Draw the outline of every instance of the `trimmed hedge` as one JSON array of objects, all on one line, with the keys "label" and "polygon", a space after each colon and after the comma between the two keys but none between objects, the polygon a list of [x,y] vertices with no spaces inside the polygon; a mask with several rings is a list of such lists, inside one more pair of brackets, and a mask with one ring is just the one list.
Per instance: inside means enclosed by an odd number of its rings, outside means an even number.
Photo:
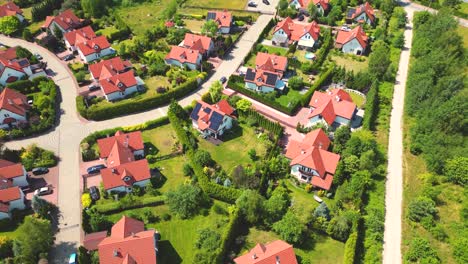
[{"label": "trimmed hedge", "polygon": [[246,112],[239,112],[240,117],[246,118],[251,117],[252,117],[257,121],[260,126],[276,135],[275,136],[278,140],[282,136],[284,131],[284,127],[278,122],[271,121],[271,120],[260,114],[256,111],[254,109],[250,109]]},{"label": "trimmed hedge", "polygon": [[318,70],[322,65],[323,64],[327,57],[328,53],[333,46],[333,40],[332,36],[331,31],[330,29],[326,29],[324,32],[324,40],[322,44],[320,49],[317,51],[316,55],[317,59],[315,61],[312,66],[312,70]]},{"label": "trimmed hedge", "polygon": [[344,255],[343,264],[351,264],[355,263],[356,253],[356,249],[358,237],[358,233],[357,232],[353,232],[349,237],[345,244],[345,248]]},{"label": "trimmed hedge", "polygon": [[291,116],[295,114],[299,109],[301,105],[300,102],[296,102],[290,107],[284,106],[277,102],[268,100],[261,94],[251,90],[244,88],[244,79],[240,76],[232,75],[229,79],[228,83],[228,87],[249,97],[257,101],[277,110],[281,112]]},{"label": "trimmed hedge", "polygon": [[238,209],[236,208],[232,214],[231,213],[230,218],[224,233],[222,234],[221,243],[221,244],[218,250],[216,259],[215,263],[227,263],[224,261],[228,253],[232,247],[234,242],[237,235],[238,228],[241,222],[240,220],[241,220],[240,214]]},{"label": "trimmed hedge", "polygon": [[103,106],[93,105],[87,109],[82,106],[81,101],[84,99],[78,98],[77,101],[77,109],[82,116],[91,120],[103,120],[134,113],[140,112],[158,107],[168,103],[172,99],[178,99],[194,91],[198,88],[198,78],[192,78],[179,86],[174,88],[163,94],[156,94],[156,95],[135,100],[125,100],[108,105]]},{"label": "trimmed hedge", "polygon": [[379,90],[379,85],[380,85],[378,81],[374,81],[370,88],[370,89],[367,95],[366,100],[365,108],[366,110],[363,119],[363,127],[364,129],[373,130],[375,127],[375,121],[377,117],[378,112],[379,100],[378,94]]},{"label": "trimmed hedge", "polygon": [[319,89],[322,85],[330,80],[333,75],[334,69],[335,64],[332,64],[325,72],[320,75],[319,79],[315,81],[311,88],[304,94],[301,100],[304,107],[308,105],[311,99],[314,92]]},{"label": "trimmed hedge", "polygon": [[152,197],[145,197],[140,200],[137,201],[137,203],[130,206],[123,206],[118,202],[107,203],[107,204],[96,205],[92,208],[95,208],[99,213],[104,214],[111,214],[119,212],[126,210],[145,207],[150,206],[158,206],[164,204],[165,197],[163,196],[156,196]]}]

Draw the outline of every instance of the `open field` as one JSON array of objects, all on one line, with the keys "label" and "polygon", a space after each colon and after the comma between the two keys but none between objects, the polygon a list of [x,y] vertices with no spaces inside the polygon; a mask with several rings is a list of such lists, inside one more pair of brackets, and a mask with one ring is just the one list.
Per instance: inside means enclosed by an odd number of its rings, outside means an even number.
[{"label": "open field", "polygon": [[165,182],[159,190],[163,193],[165,193],[170,190],[174,189],[178,186],[182,184],[190,178],[183,176],[182,167],[184,163],[188,162],[184,156],[178,156],[176,157],[156,162],[156,166],[160,169],[160,172],[165,176]]},{"label": "open field", "polygon": [[206,21],[204,20],[188,19],[184,19],[185,26],[184,27],[196,33],[201,32],[203,26]]},{"label": "open field", "polygon": [[362,71],[367,70],[368,65],[367,58],[368,57],[361,56],[361,58],[364,58],[364,61],[359,61],[353,58],[349,55],[338,55],[331,54],[329,55],[330,60],[335,61],[336,65],[344,67],[347,71],[359,72]]},{"label": "open field", "polygon": [[157,155],[163,156],[169,154],[173,152],[172,150],[174,145],[177,140],[176,136],[170,124],[166,124],[168,125],[161,126],[150,130],[146,130],[142,132],[142,137],[144,142],[152,144],[157,150]]}]

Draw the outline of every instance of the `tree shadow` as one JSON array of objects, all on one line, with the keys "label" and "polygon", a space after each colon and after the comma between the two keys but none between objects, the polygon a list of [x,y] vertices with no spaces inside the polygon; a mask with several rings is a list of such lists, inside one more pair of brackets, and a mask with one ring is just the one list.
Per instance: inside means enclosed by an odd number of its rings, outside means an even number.
[{"label": "tree shadow", "polygon": [[173,246],[170,241],[166,240],[161,240],[163,241],[158,241],[158,253],[157,260],[158,258],[158,263],[163,264],[177,264],[182,263],[182,259],[176,250]]},{"label": "tree shadow", "polygon": [[153,143],[149,142],[145,142],[144,145],[144,150],[146,155],[157,155],[160,151]]},{"label": "tree shadow", "polygon": [[59,243],[54,245],[50,252],[49,257],[52,261],[52,263],[68,263],[69,257],[69,255],[76,252],[76,247],[75,243],[67,242],[61,242]]},{"label": "tree shadow", "polygon": [[155,170],[154,175],[151,179],[151,183],[153,187],[158,189],[162,187],[165,183],[167,181],[167,177],[158,169],[159,170]]}]

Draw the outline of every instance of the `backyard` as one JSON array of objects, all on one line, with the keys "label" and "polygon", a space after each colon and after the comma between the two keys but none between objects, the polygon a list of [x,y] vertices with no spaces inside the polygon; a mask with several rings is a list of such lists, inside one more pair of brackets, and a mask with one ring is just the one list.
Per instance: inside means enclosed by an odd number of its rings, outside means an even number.
[{"label": "backyard", "polygon": [[204,20],[188,19],[184,19],[185,26],[184,27],[195,33],[201,32],[202,27],[206,21]]},{"label": "backyard", "polygon": [[356,73],[358,72],[367,70],[368,65],[367,58],[368,57],[360,56],[357,60],[354,56],[353,58],[354,55],[341,54],[334,53],[336,54],[330,54],[330,60],[335,62],[338,66],[344,67],[347,71],[352,71]]},{"label": "backyard", "polygon": [[190,6],[208,8],[229,9],[235,9],[242,10],[246,7],[247,3],[247,0],[232,0],[228,1],[210,0],[188,0],[186,4],[186,5],[190,7]]},{"label": "backyard", "polygon": [[175,144],[177,140],[176,136],[170,124],[165,125],[153,129],[142,131],[142,136],[143,140],[148,146],[156,148],[149,151],[148,153],[152,153],[152,155],[164,156],[174,152],[173,149]]},{"label": "backyard", "polygon": [[292,106],[293,103],[291,102],[296,101],[300,101],[302,97],[302,95],[299,91],[288,88],[288,90],[286,94],[283,94],[275,99],[275,101],[286,107],[289,107],[290,102]]},{"label": "backyard", "polygon": [[354,103],[356,104],[358,108],[363,108],[365,104],[366,98],[356,93],[350,92],[349,93],[349,94]]}]

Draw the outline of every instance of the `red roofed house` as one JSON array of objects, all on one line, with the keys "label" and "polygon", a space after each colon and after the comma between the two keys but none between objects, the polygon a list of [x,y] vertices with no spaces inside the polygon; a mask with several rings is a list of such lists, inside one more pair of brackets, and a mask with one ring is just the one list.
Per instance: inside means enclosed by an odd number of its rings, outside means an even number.
[{"label": "red roofed house", "polygon": [[99,36],[80,43],[76,45],[76,48],[80,57],[85,63],[89,63],[102,57],[114,54],[115,50],[111,46],[105,36]]},{"label": "red roofed house", "polygon": [[186,67],[192,70],[196,70],[200,67],[202,60],[202,55],[199,51],[179,46],[172,46],[170,53],[165,57],[166,64],[181,67]]},{"label": "red roofed house", "polygon": [[7,187],[11,185],[12,186],[24,187],[29,185],[27,179],[27,173],[24,167],[21,163],[14,163],[6,160],[0,159],[0,189],[2,188],[2,184],[6,184]]},{"label": "red roofed house", "polygon": [[124,73],[125,72],[132,68],[131,62],[127,60],[123,60],[119,57],[115,57],[110,59],[100,61],[100,62],[89,65],[89,70],[93,79],[97,81],[102,79],[106,79],[118,74]]},{"label": "red roofed house", "polygon": [[139,91],[140,87],[144,84],[142,80],[134,75],[134,70],[129,71],[114,75],[111,77],[99,80],[99,84],[105,96],[108,101],[113,101],[124,98],[129,95]]},{"label": "red roofed house", "polygon": [[100,264],[157,264],[157,257],[159,234],[153,229],[145,230],[143,222],[125,216],[121,216],[123,217],[112,227],[110,236],[101,241],[98,246],[99,260]]},{"label": "red roofed house", "polygon": [[186,48],[198,51],[203,55],[201,56],[207,57],[213,52],[214,48],[214,43],[210,37],[192,34],[187,32],[183,41],[179,46],[182,46]]},{"label": "red roofed house", "polygon": [[40,75],[45,75],[44,71],[33,71],[33,70],[27,58],[18,58],[16,54],[16,46],[5,50],[0,51],[0,84],[4,86],[15,81],[19,80],[25,76],[29,76],[36,77]]},{"label": "red roofed house", "polygon": [[311,2],[312,2],[316,5],[319,12],[323,15],[327,12],[330,6],[329,4],[329,0],[290,0],[290,6],[294,7],[297,9],[308,10],[308,7]]},{"label": "red roofed house", "polygon": [[0,19],[1,17],[10,16],[16,16],[20,22],[23,22],[24,20],[23,12],[14,2],[10,1],[2,5],[0,5]]},{"label": "red roofed house", "polygon": [[318,122],[321,122],[327,125],[332,126],[330,125],[336,126],[345,125],[349,126],[357,111],[357,107],[348,93],[342,89],[333,89],[323,93],[324,92],[315,91],[309,104],[311,111],[308,117],[309,119],[309,125],[313,125]]},{"label": "red roofed house", "polygon": [[73,30],[65,33],[64,36],[64,41],[66,45],[67,49],[68,49],[73,52],[77,51],[76,50],[76,45],[83,42],[91,40],[97,36],[91,27],[92,26],[87,26],[82,28]]},{"label": "red roofed house", "polygon": [[212,20],[214,20],[218,25],[218,32],[222,34],[229,34],[233,20],[232,19],[232,14],[225,10],[223,11],[209,11],[207,14],[207,21]]},{"label": "red roofed house", "polygon": [[215,104],[211,105],[199,100],[195,106],[190,116],[191,117],[193,126],[201,132],[205,136],[212,136],[216,138],[219,136],[223,135],[225,131],[232,128],[234,118],[233,114],[235,110],[230,106],[226,100],[222,100]]},{"label": "red roofed house", "polygon": [[24,95],[16,91],[9,88],[4,88],[0,95],[0,128],[4,129],[9,128],[13,125],[16,125],[21,122],[27,122],[27,113],[30,107],[27,101],[27,97]]},{"label": "red roofed house", "polygon": [[287,69],[287,64],[288,62],[286,57],[266,53],[259,52],[257,55],[255,65],[256,63],[256,69],[248,68],[246,74],[244,78],[246,88],[254,90],[258,92],[271,92],[276,89],[282,91],[285,87],[285,83],[281,80],[283,76]]},{"label": "red roofed house", "polygon": [[9,187],[2,189],[0,189],[0,220],[8,218],[11,218],[11,212],[16,209],[17,210],[22,210],[26,208],[24,201],[24,194],[20,188],[16,186],[14,187]]},{"label": "red roofed house", "polygon": [[89,251],[93,251],[98,249],[98,245],[107,237],[107,231],[103,231],[99,232],[96,232],[88,234],[85,234],[84,238],[83,239],[83,247],[84,247]]},{"label": "red roofed house", "polygon": [[341,49],[345,53],[353,53],[357,55],[360,55],[364,53],[367,47],[368,43],[368,38],[366,34],[363,30],[361,26],[358,26],[351,30],[339,30],[337,34],[335,45],[336,48]]},{"label": "red roofed house", "polygon": [[106,160],[107,168],[100,170],[104,188],[109,193],[113,191],[120,192],[125,192],[129,193],[135,185],[142,187],[146,186],[150,181],[151,175],[148,163],[146,159],[135,160],[135,157],[139,157],[144,156],[144,147],[140,131],[125,134],[119,130],[114,137],[99,139],[98,144],[100,152],[100,157]]},{"label": "red roofed house", "polygon": [[330,143],[329,139],[322,129],[316,129],[306,135],[302,142],[300,142],[293,140],[288,144],[285,156],[291,160],[291,174],[298,178],[299,181],[309,183],[322,189],[329,190],[332,184],[333,178],[340,156],[326,150],[329,148]]},{"label": "red roofed house", "polygon": [[347,14],[346,19],[347,23],[356,23],[354,22],[362,23],[366,23],[370,25],[373,25],[375,21],[375,16],[374,11],[371,5],[367,2],[366,3],[359,6],[355,8],[349,8]]},{"label": "red roofed house", "polygon": [[51,34],[55,34],[55,28],[59,29],[64,33],[72,30],[81,27],[84,20],[79,18],[75,15],[71,9],[68,9],[56,16],[47,16],[45,22],[42,26],[42,29],[50,31]]},{"label": "red roofed house", "polygon": [[277,240],[268,244],[258,244],[252,249],[247,253],[234,259],[235,264],[296,264],[298,263],[292,246],[281,240]]},{"label": "red roofed house", "polygon": [[311,23],[297,23],[293,21],[289,16],[281,21],[277,24],[274,30],[272,41],[273,44],[276,45],[286,46],[296,41],[299,49],[300,48],[312,49],[319,39],[320,29],[319,25],[314,21]]}]

